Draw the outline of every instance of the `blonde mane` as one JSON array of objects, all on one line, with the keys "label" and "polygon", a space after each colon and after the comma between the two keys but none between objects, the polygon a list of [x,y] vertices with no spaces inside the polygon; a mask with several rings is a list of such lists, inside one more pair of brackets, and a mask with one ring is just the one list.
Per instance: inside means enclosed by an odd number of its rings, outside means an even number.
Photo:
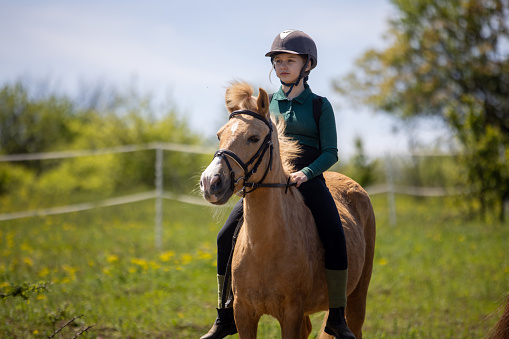
[{"label": "blonde mane", "polygon": [[294,166],[291,161],[297,157],[302,153],[302,149],[297,141],[285,135],[284,132],[286,124],[283,119],[276,124],[274,123],[274,119],[272,119],[273,122],[276,126],[279,143],[280,156],[284,171],[287,176],[296,170]]},{"label": "blonde mane", "polygon": [[[246,82],[240,81],[233,81],[227,89],[225,97],[226,106],[230,111],[241,110],[249,110],[257,113],[257,97],[253,96],[254,91],[252,86]],[[277,123],[271,114],[272,125],[276,127],[279,143],[279,152],[284,172],[287,176],[291,173],[295,171],[295,169],[291,161],[301,154],[302,150],[297,141],[285,135],[284,133],[286,125],[283,119],[278,122]]]}]

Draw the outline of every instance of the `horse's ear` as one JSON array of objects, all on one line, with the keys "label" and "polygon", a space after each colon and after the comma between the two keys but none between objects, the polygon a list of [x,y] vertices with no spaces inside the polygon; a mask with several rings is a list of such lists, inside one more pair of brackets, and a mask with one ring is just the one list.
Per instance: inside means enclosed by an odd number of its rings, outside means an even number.
[{"label": "horse's ear", "polygon": [[270,104],[267,92],[261,88],[259,88],[259,93],[257,101],[257,110],[259,114],[263,116],[267,119],[270,119],[269,104]]},{"label": "horse's ear", "polygon": [[225,102],[227,110],[231,113],[234,111],[239,109],[239,106],[234,103],[234,100],[232,100],[232,90],[231,88],[227,88],[225,98]]}]

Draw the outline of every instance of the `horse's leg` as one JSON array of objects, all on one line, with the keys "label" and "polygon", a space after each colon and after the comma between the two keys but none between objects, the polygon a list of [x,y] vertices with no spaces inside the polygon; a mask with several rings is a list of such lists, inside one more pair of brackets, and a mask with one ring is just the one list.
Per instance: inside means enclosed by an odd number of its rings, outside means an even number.
[{"label": "horse's leg", "polygon": [[281,320],[280,320],[282,339],[289,339],[302,338],[303,333],[304,335],[305,328],[303,328],[305,324],[304,316],[302,311],[296,311],[295,308],[289,307],[285,312]]},{"label": "horse's leg", "polygon": [[307,339],[309,336],[312,330],[312,325],[309,316],[304,316],[301,328],[301,339]]},{"label": "horse's leg", "polygon": [[328,334],[324,331],[326,326],[326,324],[328,317],[329,311],[325,312],[324,317],[320,331],[317,339],[334,339],[334,336],[332,336]]},{"label": "horse's leg", "polygon": [[257,335],[257,331],[258,323],[262,315],[259,315],[251,308],[245,306],[235,301],[234,304],[234,313],[235,321],[239,336],[239,338],[246,339],[256,339]]},{"label": "horse's leg", "polygon": [[357,286],[354,290],[348,297],[347,302],[347,306],[345,312],[345,316],[349,327],[357,339],[362,339],[362,327],[365,319],[366,305],[367,292],[370,280],[369,278],[362,277]]}]

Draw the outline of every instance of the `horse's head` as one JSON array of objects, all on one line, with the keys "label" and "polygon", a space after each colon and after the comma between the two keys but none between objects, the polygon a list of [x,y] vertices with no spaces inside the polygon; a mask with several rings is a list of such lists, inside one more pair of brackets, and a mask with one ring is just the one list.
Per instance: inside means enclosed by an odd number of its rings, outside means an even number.
[{"label": "horse's head", "polygon": [[270,118],[269,107],[269,99],[267,93],[260,88],[258,97],[253,97],[253,88],[246,83],[235,82],[225,91],[226,106],[230,114],[230,119],[217,133],[219,141],[219,149],[211,163],[201,175],[200,188],[205,199],[211,203],[220,205],[226,203],[233,194],[245,189],[245,182],[261,182],[266,176],[272,161],[273,143],[277,143],[277,132],[272,133],[274,128]]}]

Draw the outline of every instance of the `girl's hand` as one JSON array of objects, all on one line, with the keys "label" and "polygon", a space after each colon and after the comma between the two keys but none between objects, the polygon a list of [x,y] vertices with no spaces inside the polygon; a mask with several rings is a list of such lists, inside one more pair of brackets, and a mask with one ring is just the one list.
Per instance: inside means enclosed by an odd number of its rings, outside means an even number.
[{"label": "girl's hand", "polygon": [[302,172],[300,171],[289,174],[292,182],[296,183],[296,187],[299,187],[300,185],[308,180],[307,176]]}]

